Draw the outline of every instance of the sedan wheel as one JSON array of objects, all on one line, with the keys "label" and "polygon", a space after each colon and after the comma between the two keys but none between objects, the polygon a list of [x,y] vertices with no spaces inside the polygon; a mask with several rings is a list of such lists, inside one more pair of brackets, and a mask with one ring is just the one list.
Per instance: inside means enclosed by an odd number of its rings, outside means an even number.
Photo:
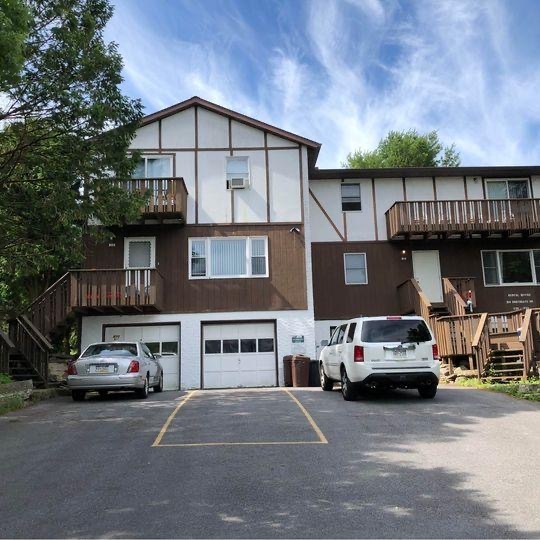
[{"label": "sedan wheel", "polygon": [[154,392],[162,392],[163,390],[163,372],[161,372],[158,383],[154,388]]},{"label": "sedan wheel", "polygon": [[149,393],[149,388],[148,377],[146,377],[144,383],[144,387],[141,389],[137,389],[136,393],[138,397],[142,399],[146,399],[148,397]]},{"label": "sedan wheel", "polygon": [[351,401],[355,399],[355,392],[353,387],[353,383],[349,379],[345,368],[342,368],[341,377],[341,387],[343,399],[347,401]]}]

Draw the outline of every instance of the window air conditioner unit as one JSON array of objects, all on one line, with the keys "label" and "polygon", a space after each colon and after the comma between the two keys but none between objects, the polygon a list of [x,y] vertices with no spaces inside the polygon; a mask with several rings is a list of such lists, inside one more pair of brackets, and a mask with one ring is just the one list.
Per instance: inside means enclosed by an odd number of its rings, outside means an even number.
[{"label": "window air conditioner unit", "polygon": [[230,177],[229,180],[229,189],[246,189],[249,185],[249,179],[247,174],[245,175],[235,175]]}]

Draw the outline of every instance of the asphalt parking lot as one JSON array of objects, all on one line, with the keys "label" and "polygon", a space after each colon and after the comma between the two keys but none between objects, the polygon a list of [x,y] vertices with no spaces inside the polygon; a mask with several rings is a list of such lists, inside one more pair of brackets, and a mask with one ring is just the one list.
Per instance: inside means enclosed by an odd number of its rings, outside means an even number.
[{"label": "asphalt parking lot", "polygon": [[371,537],[540,537],[540,466],[540,405],[493,393],[443,386],[434,401],[419,399],[416,392],[398,391],[345,403],[339,393],[314,390],[206,391],[154,394],[147,400],[138,400],[125,393],[102,399],[96,396],[78,404],[67,398],[58,398],[0,417],[0,536],[5,537],[307,537],[330,538]]}]

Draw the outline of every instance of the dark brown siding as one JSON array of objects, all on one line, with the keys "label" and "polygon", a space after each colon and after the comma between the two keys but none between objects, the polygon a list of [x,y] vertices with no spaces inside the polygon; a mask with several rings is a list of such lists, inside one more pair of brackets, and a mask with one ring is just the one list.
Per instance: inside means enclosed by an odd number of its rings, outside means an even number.
[{"label": "dark brown siding", "polygon": [[[164,312],[180,313],[307,309],[305,254],[302,226],[300,234],[290,232],[291,225],[281,226],[243,226],[239,225],[214,227],[204,226],[156,226],[132,227],[118,231],[112,247],[108,242],[88,247],[85,268],[124,268],[124,237],[156,236],[156,260],[157,266],[164,279]],[[224,279],[210,280],[188,280],[188,238],[214,236],[268,236],[269,259],[270,263],[269,278]]]},{"label": "dark brown siding", "polygon": [[[428,250],[439,250],[442,277],[475,277],[477,311],[486,311],[490,312],[507,311],[520,307],[510,303],[509,293],[530,294],[535,306],[540,306],[540,286],[496,287],[484,287],[481,260],[481,250],[490,249],[540,249],[540,240],[488,240],[453,240],[426,242],[365,242],[313,243],[312,250],[315,320],[334,319],[346,319],[361,315],[370,316],[392,314],[398,313],[399,309],[396,289],[399,284],[413,276],[411,251]],[[343,255],[347,252],[365,252],[367,257],[368,285],[345,285]],[[407,252],[402,256],[402,249]]]}]

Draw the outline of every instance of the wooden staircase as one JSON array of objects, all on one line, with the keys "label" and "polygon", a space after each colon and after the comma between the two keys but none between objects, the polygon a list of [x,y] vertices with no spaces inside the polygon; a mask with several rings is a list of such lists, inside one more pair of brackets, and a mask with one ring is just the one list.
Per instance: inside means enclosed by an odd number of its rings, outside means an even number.
[{"label": "wooden staircase", "polygon": [[102,314],[155,313],[161,310],[163,291],[163,279],[157,270],[102,269],[104,270],[75,270],[68,272],[31,303],[25,313],[9,322],[9,334],[0,331],[0,372],[7,373],[16,380],[31,378],[36,386],[48,386],[48,358],[54,351],[52,343],[55,337],[61,336],[75,319],[82,314]]}]

